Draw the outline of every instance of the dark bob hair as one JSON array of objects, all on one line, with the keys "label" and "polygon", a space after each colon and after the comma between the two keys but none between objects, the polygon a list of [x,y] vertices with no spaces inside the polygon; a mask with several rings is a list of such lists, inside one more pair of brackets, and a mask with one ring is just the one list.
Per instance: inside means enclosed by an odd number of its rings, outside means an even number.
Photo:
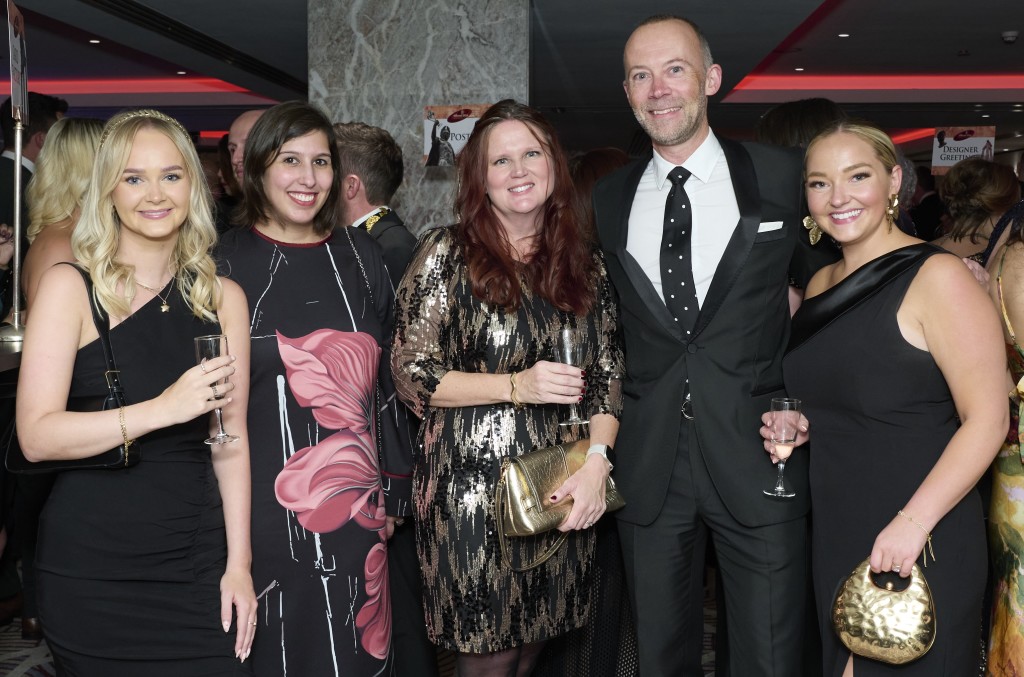
[{"label": "dark bob hair", "polygon": [[270,207],[263,181],[265,172],[280,153],[282,146],[293,139],[317,132],[325,134],[330,155],[333,174],[330,191],[324,204],[314,219],[313,228],[316,233],[325,235],[333,229],[337,222],[337,206],[340,189],[339,158],[333,126],[326,116],[316,107],[304,101],[290,101],[271,107],[255,123],[247,138],[244,152],[242,193],[243,201],[237,212],[237,220],[240,225],[252,228],[257,222],[270,220]]}]

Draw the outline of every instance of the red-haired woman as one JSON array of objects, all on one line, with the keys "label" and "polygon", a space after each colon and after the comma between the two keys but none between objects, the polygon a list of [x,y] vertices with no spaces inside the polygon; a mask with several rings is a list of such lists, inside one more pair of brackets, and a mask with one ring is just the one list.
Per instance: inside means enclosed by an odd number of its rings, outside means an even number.
[{"label": "red-haired woman", "polygon": [[[458,160],[460,188],[455,205],[460,223],[426,233],[398,291],[393,369],[400,397],[424,419],[419,438],[422,450],[414,474],[414,510],[417,520],[417,543],[425,580],[425,608],[429,635],[436,644],[458,652],[459,676],[529,674],[545,640],[581,626],[587,618],[593,579],[594,524],[604,512],[604,485],[611,466],[606,456],[618,429],[622,356],[616,332],[617,313],[601,256],[588,239],[574,202],[565,156],[549,123],[530,107],[505,99],[485,111]],[[557,503],[571,494],[573,509],[559,529],[571,534],[566,544],[542,566],[518,573],[501,560],[492,499],[504,458],[587,436],[586,426],[559,426],[569,415],[570,404],[578,404],[589,421],[590,453],[583,468],[570,477],[550,498]],[[586,338],[580,367],[553,362],[557,336],[563,327],[579,328]],[[519,567],[556,538],[551,534],[513,541],[512,562]]]}]

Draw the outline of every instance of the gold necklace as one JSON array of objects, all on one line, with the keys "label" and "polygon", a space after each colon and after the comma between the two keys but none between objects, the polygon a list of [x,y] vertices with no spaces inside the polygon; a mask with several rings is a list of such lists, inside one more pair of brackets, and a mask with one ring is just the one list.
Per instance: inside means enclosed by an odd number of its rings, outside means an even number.
[{"label": "gold necklace", "polygon": [[161,296],[158,290],[148,286],[135,279],[135,284],[153,293],[158,298],[161,300],[161,304],[160,308],[161,312],[165,313],[169,312],[169,307],[168,300],[171,290],[169,287],[166,296]]}]

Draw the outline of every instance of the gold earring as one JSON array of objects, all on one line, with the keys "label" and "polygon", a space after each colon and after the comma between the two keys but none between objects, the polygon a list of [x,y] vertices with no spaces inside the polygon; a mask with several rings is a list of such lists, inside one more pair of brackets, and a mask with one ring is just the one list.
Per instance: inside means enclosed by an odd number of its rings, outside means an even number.
[{"label": "gold earring", "polygon": [[803,225],[809,232],[809,239],[811,246],[816,245],[821,238],[822,234],[822,230],[810,215],[803,218]]},{"label": "gold earring", "polygon": [[899,211],[898,209],[899,203],[898,195],[894,193],[890,197],[889,205],[886,210],[888,222],[888,232],[891,233],[895,222],[898,217]]}]

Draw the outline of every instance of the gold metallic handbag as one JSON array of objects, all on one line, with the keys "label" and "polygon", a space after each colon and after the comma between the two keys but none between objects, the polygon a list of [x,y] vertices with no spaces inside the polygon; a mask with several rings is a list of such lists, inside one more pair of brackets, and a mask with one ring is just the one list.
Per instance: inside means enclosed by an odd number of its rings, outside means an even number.
[{"label": "gold metallic handbag", "polygon": [[[567,534],[563,533],[544,553],[522,568],[513,567],[507,553],[506,538],[537,535],[553,529],[562,523],[570,513],[573,504],[571,496],[554,506],[550,501],[551,494],[585,463],[590,441],[588,437],[573,443],[538,449],[516,457],[505,459],[495,493],[495,512],[502,557],[514,571],[524,571],[538,566],[549,559],[565,541]],[[606,513],[622,508],[625,504],[610,475],[606,483]]]},{"label": "gold metallic handbag", "polygon": [[[914,661],[929,651],[935,639],[937,629],[934,604],[929,586],[919,566],[915,564],[908,579],[900,579],[898,583],[888,582],[880,586],[876,580],[897,575],[876,574],[871,573],[869,560],[864,560],[841,585],[832,610],[833,626],[843,644],[852,652],[860,656],[896,665]],[[905,589],[897,589],[905,583]]]}]

